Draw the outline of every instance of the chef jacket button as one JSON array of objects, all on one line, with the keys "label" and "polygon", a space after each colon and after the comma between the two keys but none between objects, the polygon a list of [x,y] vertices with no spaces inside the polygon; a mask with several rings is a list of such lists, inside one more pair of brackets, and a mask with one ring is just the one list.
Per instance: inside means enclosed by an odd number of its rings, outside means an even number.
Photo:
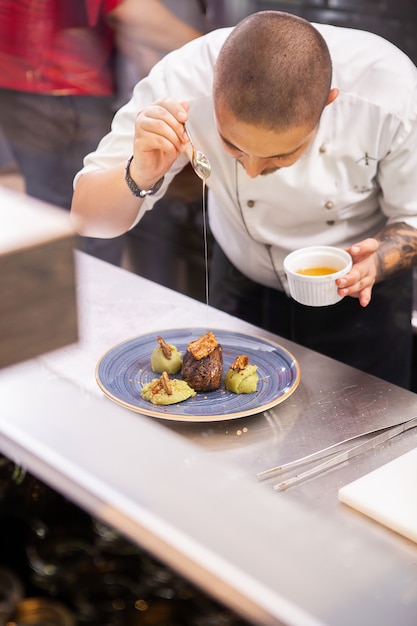
[{"label": "chef jacket button", "polygon": [[319,153],[322,154],[326,152],[326,148],[325,144],[322,144],[319,148]]},{"label": "chef jacket button", "polygon": [[329,220],[330,221],[326,221],[326,224],[329,226],[333,226],[335,223],[335,221]]},{"label": "chef jacket button", "polygon": [[250,208],[253,208],[255,206],[255,202],[254,200],[250,200],[247,202],[247,206]]},{"label": "chef jacket button", "polygon": [[325,204],[325,208],[328,209],[332,209],[334,206],[333,202],[329,201],[328,200]]}]

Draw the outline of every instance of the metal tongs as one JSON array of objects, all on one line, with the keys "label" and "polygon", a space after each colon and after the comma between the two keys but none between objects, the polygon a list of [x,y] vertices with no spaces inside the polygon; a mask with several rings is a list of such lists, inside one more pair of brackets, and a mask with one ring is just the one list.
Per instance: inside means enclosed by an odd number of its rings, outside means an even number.
[{"label": "metal tongs", "polygon": [[[274,475],[279,475],[298,468],[298,467],[329,457],[328,459],[302,472],[294,474],[294,475],[273,486],[274,490],[281,491],[293,485],[325,471],[364,452],[372,449],[376,446],[408,430],[417,426],[417,417],[415,417],[395,425],[377,429],[349,438],[318,451],[282,465],[278,466],[259,472],[256,476],[260,479],[267,478]],[[349,446],[352,442],[354,445]]]}]

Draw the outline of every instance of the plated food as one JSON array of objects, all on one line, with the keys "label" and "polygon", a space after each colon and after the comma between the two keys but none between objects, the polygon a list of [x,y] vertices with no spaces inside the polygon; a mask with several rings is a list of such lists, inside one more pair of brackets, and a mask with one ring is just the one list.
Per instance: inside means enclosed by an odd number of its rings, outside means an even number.
[{"label": "plated food", "polygon": [[[144,386],[161,376],[151,368],[151,356],[154,349],[159,346],[157,336],[162,336],[166,343],[175,346],[183,356],[187,351],[189,344],[208,332],[207,328],[189,327],[150,332],[136,336],[121,342],[108,349],[99,360],[96,367],[96,379],[100,388],[108,398],[125,408],[156,418],[175,421],[198,422],[208,422],[235,419],[263,412],[286,400],[296,389],[300,380],[300,372],[298,364],[293,355],[279,344],[256,335],[221,329],[211,329],[217,341],[222,346],[223,366],[223,380],[218,390],[197,392],[195,396],[183,401],[169,405],[155,404],[141,397],[141,392]],[[248,355],[248,363],[257,365],[258,382],[256,393],[234,393],[227,390],[224,383],[225,375],[238,355]],[[182,379],[182,375],[179,371],[176,375],[169,375],[170,379]]]},{"label": "plated food", "polygon": [[142,398],[154,404],[161,405],[169,405],[184,401],[185,400],[196,395],[196,391],[189,386],[184,380],[173,379],[171,380],[166,372],[163,372],[160,378],[156,378],[151,382],[144,385],[141,394]]},{"label": "plated food", "polygon": [[158,334],[157,341],[159,345],[154,348],[151,357],[151,366],[153,371],[161,374],[165,371],[169,374],[175,374],[180,371],[182,364],[181,352],[173,344],[169,344]]},{"label": "plated food", "polygon": [[223,368],[223,360],[222,347],[218,342],[213,332],[209,331],[195,340],[189,343],[187,350],[184,356],[181,371],[183,379],[196,391],[200,391],[204,392],[217,390],[221,387]]},{"label": "plated food", "polygon": [[225,377],[225,387],[231,392],[239,394],[244,393],[252,393],[256,392],[259,378],[257,372],[257,365],[249,363],[248,355],[239,355],[231,365]]},{"label": "plated food", "polygon": [[[223,375],[223,357],[222,348],[212,331],[208,331],[196,339],[188,343],[187,350],[181,359],[181,353],[175,345],[167,343],[161,336],[156,337],[159,345],[155,347],[151,356],[151,366],[153,371],[161,373],[161,377],[152,381],[144,386],[141,393],[142,398],[154,404],[168,405],[183,401],[196,395],[196,392],[205,392],[216,391],[221,387]],[[255,393],[257,389],[258,378],[256,365],[249,364],[247,355],[239,355],[231,365],[226,375],[224,383],[227,390],[233,393]],[[182,380],[169,378],[169,374],[175,374],[181,370]]]}]

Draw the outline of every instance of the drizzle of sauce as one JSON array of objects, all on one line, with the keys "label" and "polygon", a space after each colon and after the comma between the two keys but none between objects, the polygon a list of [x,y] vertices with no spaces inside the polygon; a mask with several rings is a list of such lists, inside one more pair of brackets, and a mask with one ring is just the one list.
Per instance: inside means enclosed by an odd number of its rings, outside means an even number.
[{"label": "drizzle of sauce", "polygon": [[206,313],[207,318],[206,321],[207,328],[209,328],[209,278],[208,255],[208,237],[207,232],[208,228],[207,219],[206,194],[206,184],[204,179],[202,182],[202,207],[203,227],[204,249],[205,280],[205,291]]}]

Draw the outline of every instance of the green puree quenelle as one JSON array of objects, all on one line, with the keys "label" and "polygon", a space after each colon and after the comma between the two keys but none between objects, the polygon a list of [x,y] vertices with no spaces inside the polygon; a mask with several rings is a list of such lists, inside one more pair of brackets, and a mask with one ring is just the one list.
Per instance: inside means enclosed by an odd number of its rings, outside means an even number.
[{"label": "green puree quenelle", "polygon": [[259,378],[257,372],[257,366],[248,363],[248,357],[244,355],[240,355],[235,360],[227,372],[225,378],[225,386],[227,390],[237,394],[247,394],[256,392]]},{"label": "green puree quenelle", "polygon": [[162,337],[158,336],[157,340],[159,344],[153,351],[151,357],[151,366],[153,371],[159,373],[166,372],[171,375],[180,371],[182,364],[182,359],[181,354],[175,346],[171,344],[167,344]]},{"label": "green puree quenelle", "polygon": [[167,373],[163,372],[161,377],[150,382],[143,386],[141,395],[143,399],[157,405],[169,405],[178,403],[196,395],[196,393],[185,381],[176,379],[169,379]]}]

